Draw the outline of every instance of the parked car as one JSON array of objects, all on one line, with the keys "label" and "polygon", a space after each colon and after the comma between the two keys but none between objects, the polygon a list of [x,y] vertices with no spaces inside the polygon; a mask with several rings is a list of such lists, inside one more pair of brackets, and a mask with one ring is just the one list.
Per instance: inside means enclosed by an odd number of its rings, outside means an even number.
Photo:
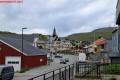
[{"label": "parked car", "polygon": [[66,59],[60,59],[60,64],[65,64],[68,63],[64,60]]},{"label": "parked car", "polygon": [[69,58],[65,58],[65,61],[68,62],[69,62]]},{"label": "parked car", "polygon": [[60,55],[55,55],[55,58],[64,58]]},{"label": "parked car", "polygon": [[0,80],[12,80],[14,76],[14,70],[13,66],[11,66],[1,65],[0,68]]}]

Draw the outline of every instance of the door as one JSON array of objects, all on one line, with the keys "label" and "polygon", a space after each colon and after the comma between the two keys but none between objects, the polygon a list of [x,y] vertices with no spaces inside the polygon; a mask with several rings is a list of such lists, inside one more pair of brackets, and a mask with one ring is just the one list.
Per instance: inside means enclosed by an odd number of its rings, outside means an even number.
[{"label": "door", "polygon": [[13,66],[15,71],[20,71],[21,69],[21,57],[13,57],[7,56],[5,59],[5,64],[8,65],[12,65]]}]

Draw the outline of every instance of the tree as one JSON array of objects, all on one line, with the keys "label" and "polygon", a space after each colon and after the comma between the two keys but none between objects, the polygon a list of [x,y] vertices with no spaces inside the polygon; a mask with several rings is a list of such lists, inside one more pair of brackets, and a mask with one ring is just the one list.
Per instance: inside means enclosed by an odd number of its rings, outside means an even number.
[{"label": "tree", "polygon": [[44,41],[48,40],[48,37],[44,35],[39,34],[41,35],[39,35],[39,40],[43,40]]}]

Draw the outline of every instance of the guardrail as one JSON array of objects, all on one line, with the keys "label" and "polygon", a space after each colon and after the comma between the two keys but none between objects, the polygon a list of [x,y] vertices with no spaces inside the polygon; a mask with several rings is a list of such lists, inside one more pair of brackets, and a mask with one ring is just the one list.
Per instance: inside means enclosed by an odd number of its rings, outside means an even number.
[{"label": "guardrail", "polygon": [[74,78],[74,64],[70,64],[70,65],[60,68],[53,70],[43,74],[33,77],[27,80],[70,80]]}]

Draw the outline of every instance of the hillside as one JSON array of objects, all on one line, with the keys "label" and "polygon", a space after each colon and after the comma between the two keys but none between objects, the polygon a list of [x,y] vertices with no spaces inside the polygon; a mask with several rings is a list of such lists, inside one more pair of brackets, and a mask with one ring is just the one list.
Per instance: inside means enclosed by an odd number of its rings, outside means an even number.
[{"label": "hillside", "polygon": [[[117,27],[106,27],[108,28],[103,28],[97,29],[91,32],[83,33],[78,33],[70,35],[64,38],[72,40],[78,40],[83,41],[88,40],[92,41],[90,40],[94,40],[94,37],[96,39],[100,36],[101,36],[107,39],[111,39],[112,33],[112,31]],[[39,39],[42,40],[47,40],[48,36],[47,35],[37,34],[24,34],[24,39],[30,42],[34,42],[33,41],[34,38],[39,36]],[[9,37],[21,39],[21,34],[18,34],[10,32],[4,32],[0,31],[0,36]]]},{"label": "hillside", "polygon": [[9,34],[15,35],[16,33],[9,32],[5,31],[0,31],[0,35],[11,35]]},{"label": "hillside", "polygon": [[112,35],[112,31],[117,27],[106,27],[108,28],[103,28],[97,29],[91,32],[83,33],[78,33],[67,36],[66,38],[72,40],[78,40],[83,41],[88,40],[92,40],[96,39],[100,36],[104,37],[106,39],[111,39]]}]

